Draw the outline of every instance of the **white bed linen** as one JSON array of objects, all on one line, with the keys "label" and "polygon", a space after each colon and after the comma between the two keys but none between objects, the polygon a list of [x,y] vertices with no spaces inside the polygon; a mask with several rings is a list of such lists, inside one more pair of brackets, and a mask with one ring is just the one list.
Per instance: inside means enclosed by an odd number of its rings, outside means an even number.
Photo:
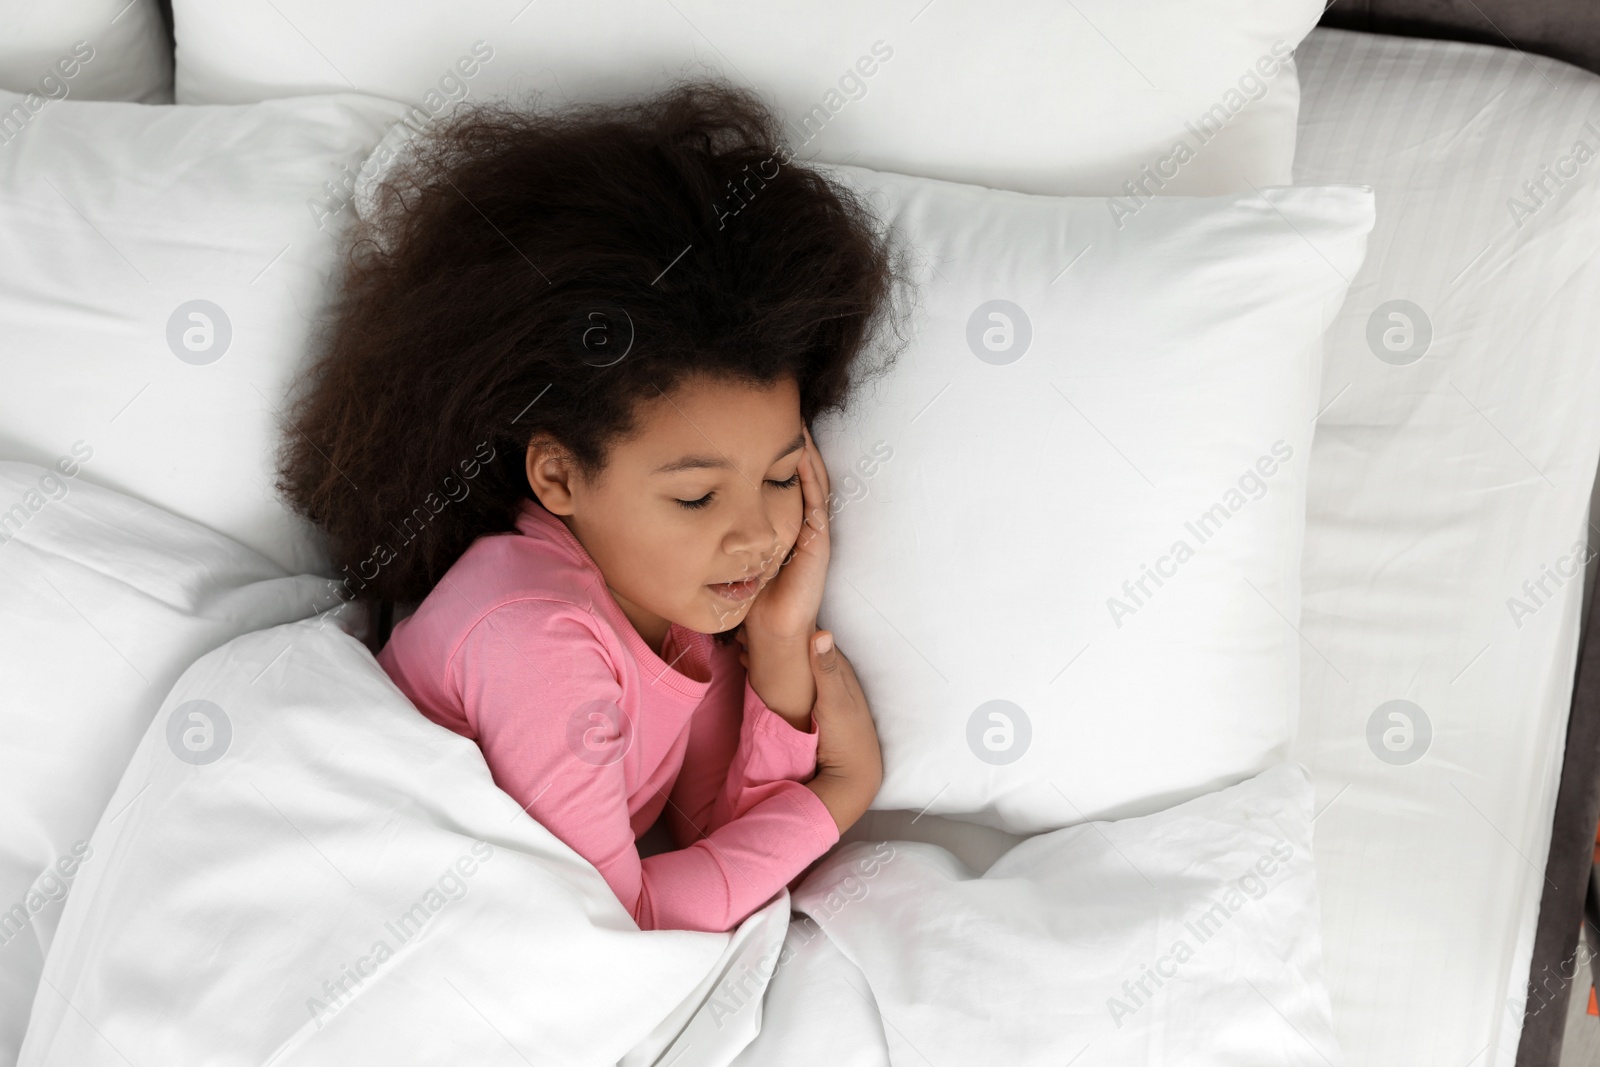
[{"label": "white bed linen", "polygon": [[[1572,413],[1557,406],[1546,426],[1522,410],[1514,424],[1457,380],[1494,422],[1473,436],[1474,460],[1514,476],[1517,450],[1528,454],[1563,491],[1559,507],[1538,507],[1518,525],[1463,544],[1476,607],[1442,630],[1435,618],[1427,646],[1392,625],[1354,657],[1376,675],[1361,686],[1416,698],[1411,679],[1425,686],[1436,656],[1453,640],[1464,654],[1434,681],[1447,692],[1470,685],[1453,733],[1435,716],[1434,756],[1450,737],[1477,747],[1459,766],[1496,777],[1418,784],[1371,760],[1364,738],[1346,726],[1352,706],[1333,706],[1321,689],[1344,684],[1308,647],[1306,702],[1299,753],[1315,773],[1319,788],[1318,858],[1336,1026],[1352,1063],[1511,1064],[1557,777],[1576,637],[1576,584],[1525,624],[1516,641],[1471,641],[1473,619],[1500,611],[1523,578],[1535,578],[1583,533],[1566,483],[1583,484],[1589,431],[1572,432]],[[1429,284],[1443,292],[1460,272],[1494,263],[1494,252],[1475,262],[1469,234],[1511,225],[1509,214],[1473,222],[1465,236],[1456,231],[1465,206],[1502,211],[1516,187],[1567,152],[1585,114],[1597,116],[1588,79],[1579,93],[1553,93],[1543,122],[1507,117],[1555,84],[1565,89],[1581,76],[1548,60],[1501,50],[1316,30],[1297,53],[1306,89],[1296,181],[1360,181],[1379,189],[1378,227],[1358,286],[1381,276],[1401,292],[1420,271],[1449,269]],[[997,830],[914,813],[872,812],[851,833],[897,820],[913,834],[952,834],[949,843],[981,871],[1005,846]],[[1568,396],[1592,395],[1592,373],[1567,344],[1553,367],[1548,343],[1524,342],[1503,350],[1505,364],[1527,369],[1522,353],[1535,354],[1541,384],[1562,383]],[[1592,213],[1590,164],[1559,200],[1528,220],[1589,233],[1572,212]],[[1320,645],[1336,623],[1312,603],[1313,582],[1331,597],[1334,578],[1308,566],[1305,635]],[[1506,577],[1508,553],[1530,560],[1507,589],[1484,596],[1481,560],[1497,561],[1493,579]],[[1592,265],[1564,274],[1545,296],[1563,304],[1572,290],[1595,291]],[[1338,364],[1331,351],[1324,426],[1355,396],[1331,377]],[[1557,557],[1540,559],[1515,536],[1547,524]],[[1430,212],[1414,181],[1417,167],[1426,167],[1441,201]],[[1561,337],[1594,336],[1593,319],[1564,321]],[[1352,613],[1340,621],[1347,639],[1374,619]],[[1471,532],[1464,514],[1437,535],[1447,541]],[[1350,593],[1377,588],[1369,560],[1366,587],[1357,576]],[[1371,467],[1404,456],[1389,445]],[[1330,454],[1324,433],[1314,454],[1317,464]],[[1510,764],[1482,762],[1482,752],[1500,752]],[[1308,538],[1328,538],[1313,514]],[[1351,366],[1370,356],[1365,348],[1352,348]],[[1523,645],[1535,623],[1544,628],[1538,641]],[[1358,438],[1363,430],[1350,421],[1341,434]],[[1502,137],[1515,137],[1508,166]],[[1553,468],[1540,457],[1562,457]]]},{"label": "white bed linen", "polygon": [[96,451],[81,439],[52,467],[0,460],[0,846],[0,1066],[14,1063],[66,892],[81,873],[105,857],[89,852],[87,843],[140,738],[174,683],[197,657],[240,634],[302,618],[338,603],[330,580],[308,574],[292,575],[247,547],[182,517],[87,481]]},{"label": "white bed linen", "polygon": [[[862,972],[881,1017],[892,1067],[925,1067],[928,1063],[1096,1067],[1182,1063],[1191,1067],[1336,1067],[1344,1061],[1331,1030],[1316,933],[1317,893],[1312,853],[1312,787],[1305,768],[1286,762],[1236,785],[1148,816],[1079,825],[1032,837],[977,877],[938,846],[904,842],[858,843],[836,851],[797,888],[793,901]],[[750,1064],[797,1063],[774,1055],[786,1034],[768,1020]]]},{"label": "white bed linen", "polygon": [[494,784],[477,745],[418,714],[346,626],[342,609],[244,635],[200,658],[178,679],[128,764],[62,914],[18,1062],[78,1067],[115,1064],[308,1065],[549,1062],[578,1067],[644,1067],[684,1029],[682,1067],[721,1067],[756,1033],[759,1010],[720,1011],[711,994],[726,973],[743,978],[782,944],[789,912],[784,892],[732,933],[639,930],[596,869],[527,815]]},{"label": "white bed linen", "polygon": [[[639,931],[597,871],[497,789],[475,743],[420,716],[343,624],[344,610],[243,635],[200,658],[177,681],[128,764],[65,906],[18,1062],[27,1066],[137,1063],[276,1064],[518,1063],[519,1058],[571,1065],[727,1067],[762,1029],[767,1042],[741,1062],[785,1063],[819,1022],[799,1007],[869,989],[874,1007],[829,1015],[826,1041],[897,1067],[919,1065],[930,1048],[961,1062],[1118,1067],[1137,1059],[1161,1063],[1182,1050],[1203,1067],[1340,1067],[1321,970],[1311,832],[1313,790],[1304,767],[1283,763],[1237,785],[1151,816],[1071,827],[1020,844],[979,878],[938,846],[883,842],[840,849],[797,885],[794,902],[840,951],[784,954],[791,900],[783,890],[733,932]],[[796,980],[763,996],[772,973],[786,967]]]},{"label": "white bed linen", "polygon": [[[1371,1067],[1509,1067],[1515,1059],[1562,755],[1576,652],[1586,517],[1600,443],[1600,301],[1600,78],[1553,60],[1492,47],[1316,30],[1297,53],[1305,89],[1295,178],[1299,183],[1360,182],[1376,188],[1377,218],[1367,257],[1327,338],[1321,409],[1312,451],[1303,588],[1303,712],[1294,756],[1312,770],[1318,793],[1317,849],[1329,977],[1340,1041],[1353,1063]],[[1420,732],[1386,762],[1368,726],[1388,700],[1411,700],[1431,725],[1425,753]],[[1409,300],[1431,320],[1431,344],[1415,363],[1419,338],[1382,305]],[[1525,188],[1548,167],[1567,172],[1539,203]],[[1524,588],[1549,569],[1570,571],[1533,599]],[[1367,341],[1377,311],[1376,345]]]}]

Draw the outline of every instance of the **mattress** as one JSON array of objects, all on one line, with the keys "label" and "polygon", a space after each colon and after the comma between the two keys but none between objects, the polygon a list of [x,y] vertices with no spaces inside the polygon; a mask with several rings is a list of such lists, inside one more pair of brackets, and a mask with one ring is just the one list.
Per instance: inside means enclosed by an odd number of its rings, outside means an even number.
[{"label": "mattress", "polygon": [[[1600,126],[1600,79],[1559,62],[1502,48],[1318,28],[1295,53],[1303,88],[1295,182],[1372,184],[1379,211],[1367,258],[1328,342],[1322,404],[1312,455],[1302,622],[1302,718],[1291,756],[1311,769],[1318,793],[1315,835],[1326,972],[1337,1035],[1349,1064],[1364,1067],[1510,1067],[1516,1059],[1576,660],[1583,581],[1570,579],[1537,607],[1536,625],[1508,622],[1507,600],[1583,540],[1596,454],[1596,378],[1581,339],[1594,337],[1598,317],[1538,315],[1570,290],[1600,292],[1600,268],[1554,229],[1530,243],[1507,201],[1519,195],[1548,228],[1563,209],[1595,211],[1582,188],[1539,203],[1521,187],[1571,151],[1591,115]],[[906,839],[939,843],[980,873],[1020,838],[956,819],[905,811],[870,811],[842,840]],[[1369,311],[1395,297],[1435,307],[1435,363],[1403,369],[1376,358],[1364,332]],[[1375,758],[1371,724],[1391,699],[1432,710],[1430,752],[1410,765]],[[1549,292],[1517,291],[1518,273],[1552,281]],[[1501,254],[1551,257],[1546,270],[1501,260]],[[1596,161],[1565,184],[1595,180]],[[1451,498],[1468,506],[1441,515]]]},{"label": "mattress", "polygon": [[[1327,340],[1323,401],[1310,463],[1304,579],[1301,727],[1293,755],[1312,770],[1318,793],[1315,837],[1326,966],[1337,1036],[1352,1065],[1510,1067],[1516,1059],[1572,692],[1597,447],[1595,337],[1600,197],[1592,160],[1600,111],[1600,77],[1514,49],[1319,29],[1296,52],[1304,87],[1295,182],[1359,181],[1374,186],[1378,213],[1367,259]],[[1430,311],[1432,349],[1421,362],[1397,366],[1377,355],[1372,321],[1396,299]],[[1384,706],[1398,707],[1432,732],[1426,752],[1412,763],[1377,758],[1372,732]]]}]

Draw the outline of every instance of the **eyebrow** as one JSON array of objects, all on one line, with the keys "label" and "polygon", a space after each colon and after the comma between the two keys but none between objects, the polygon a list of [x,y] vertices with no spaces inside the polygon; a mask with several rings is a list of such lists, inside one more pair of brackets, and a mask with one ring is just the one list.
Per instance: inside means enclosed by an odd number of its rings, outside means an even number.
[{"label": "eyebrow", "polygon": [[[724,457],[696,456],[690,455],[657,468],[651,474],[662,474],[701,469],[732,469],[732,464]],[[804,429],[774,457],[773,463],[804,447],[805,441]]]}]

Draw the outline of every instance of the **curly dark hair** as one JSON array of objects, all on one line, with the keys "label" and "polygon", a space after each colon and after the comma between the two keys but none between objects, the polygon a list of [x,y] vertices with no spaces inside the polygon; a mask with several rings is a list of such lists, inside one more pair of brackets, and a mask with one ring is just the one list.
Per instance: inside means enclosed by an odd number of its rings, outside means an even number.
[{"label": "curly dark hair", "polygon": [[686,81],[647,99],[544,113],[503,104],[474,106],[411,143],[377,185],[371,208],[344,233],[342,279],[278,449],[278,489],[291,507],[322,529],[351,600],[419,602],[478,536],[512,530],[520,502],[531,497],[524,459],[531,436],[543,431],[568,450],[586,479],[599,478],[612,445],[637,433],[634,406],[700,374],[765,386],[792,376],[805,422],[845,405],[856,384],[888,370],[895,352],[874,368],[861,358],[886,321],[901,338],[895,291],[906,275],[886,231],[853,193],[789,158],[778,119],[753,94],[717,80]]}]

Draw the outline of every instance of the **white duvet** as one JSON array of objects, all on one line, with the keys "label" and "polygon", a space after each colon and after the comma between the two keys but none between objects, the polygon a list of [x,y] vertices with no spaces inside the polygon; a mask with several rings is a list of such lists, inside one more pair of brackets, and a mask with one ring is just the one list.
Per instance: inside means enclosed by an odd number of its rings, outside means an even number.
[{"label": "white duvet", "polygon": [[782,892],[733,932],[639,931],[598,873],[496,788],[475,744],[421,717],[344,625],[343,610],[241,636],[199,658],[177,682],[140,743],[89,844],[47,959],[19,1061],[23,1064],[626,1064],[1107,1064],[1208,1063],[1232,1066],[1339,1063],[1321,978],[1308,776],[1294,763],[1153,816],[1079,826],[1030,838],[979,877],[938,846],[902,841],[841,845],[790,896]]},{"label": "white duvet", "polygon": [[[363,646],[324,616],[246,635],[200,659],[179,681],[140,744],[93,839],[48,960],[20,1063],[216,1064],[518,1062],[517,1052],[535,1062],[574,1064],[648,1063],[660,1048],[651,1033],[743,953],[783,939],[788,901],[779,899],[731,935],[639,931],[595,869],[543,829],[492,783],[476,745],[420,717]],[[724,1063],[758,1024],[754,1010],[726,1018],[684,1063]]]}]

